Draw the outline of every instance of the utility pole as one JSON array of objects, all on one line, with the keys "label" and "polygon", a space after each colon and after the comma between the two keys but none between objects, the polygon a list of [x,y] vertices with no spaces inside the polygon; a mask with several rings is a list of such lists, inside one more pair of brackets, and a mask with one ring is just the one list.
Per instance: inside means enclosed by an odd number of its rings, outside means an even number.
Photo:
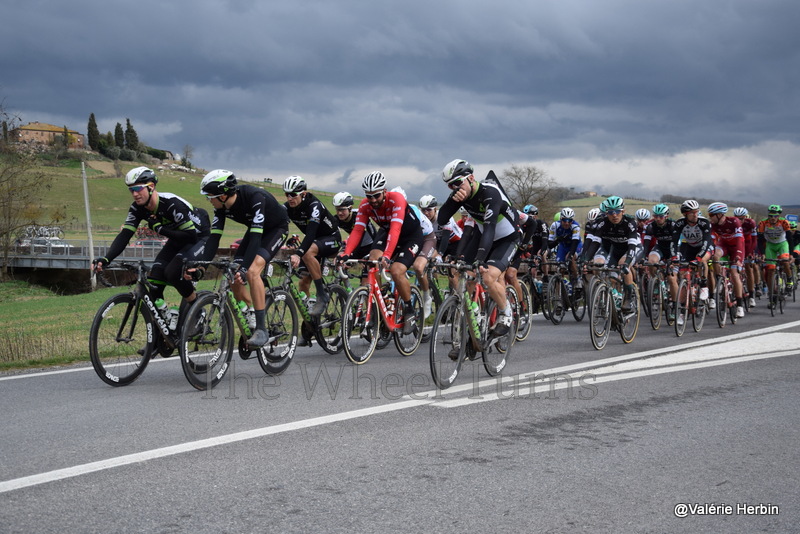
[{"label": "utility pole", "polygon": [[85,167],[85,162],[81,162],[84,198],[86,214],[88,241],[88,249],[90,268],[90,282],[92,291],[96,290],[96,274],[92,268],[94,257],[94,251],[90,211],[88,189],[88,182]]}]

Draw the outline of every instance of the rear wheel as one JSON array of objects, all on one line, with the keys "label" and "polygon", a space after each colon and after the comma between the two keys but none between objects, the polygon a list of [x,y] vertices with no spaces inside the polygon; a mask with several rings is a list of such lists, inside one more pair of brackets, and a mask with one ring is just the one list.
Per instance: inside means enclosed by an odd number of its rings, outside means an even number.
[{"label": "rear wheel", "polygon": [[492,334],[492,328],[499,319],[500,315],[504,313],[491,298],[487,298],[486,305],[486,319],[481,329],[483,365],[490,376],[497,376],[502,372],[507,363],[507,358],[516,336],[516,325],[518,310],[516,291],[512,288],[506,287],[506,297],[512,308],[512,323],[508,332],[500,337]]},{"label": "rear wheel", "polygon": [[662,280],[658,275],[650,277],[647,289],[648,297],[644,300],[649,303],[650,312],[648,313],[651,325],[654,330],[659,330],[662,318],[662,312],[664,308],[665,297],[663,294],[664,285]]},{"label": "rear wheel", "polygon": [[678,292],[678,297],[675,303],[675,324],[674,322],[676,336],[681,337],[685,331],[686,326],[689,319],[689,313],[691,301],[691,294],[688,281],[685,278],[680,281]]},{"label": "rear wheel", "polygon": [[586,313],[587,304],[586,289],[582,281],[578,287],[577,283],[573,288],[573,293],[570,298],[573,317],[578,322],[582,321]]},{"label": "rear wheel", "polygon": [[377,305],[370,298],[368,286],[361,286],[353,291],[346,302],[343,317],[343,345],[345,354],[350,361],[356,364],[363,364],[370,358],[376,349],[380,330],[379,326],[381,322],[378,313]]},{"label": "rear wheel", "polygon": [[137,304],[134,296],[128,292],[110,297],[100,308],[93,319],[89,339],[89,351],[92,364],[98,376],[106,383],[113,386],[125,386],[137,379],[145,369],[150,359],[156,334],[155,326],[144,313],[144,307]]},{"label": "rear wheel", "polygon": [[548,294],[547,303],[550,320],[555,326],[561,323],[566,312],[565,306],[564,289],[561,275],[554,275],[549,279],[547,294]]},{"label": "rear wheel", "polygon": [[[432,328],[439,308],[442,303],[442,298],[438,289],[434,285],[434,281],[429,281],[429,290],[431,294],[431,314],[424,318],[422,338],[421,342],[426,343],[430,340]],[[425,311],[423,305],[423,313]]]},{"label": "rear wheel", "polygon": [[694,332],[700,332],[704,324],[708,308],[707,305],[707,300],[702,300],[699,298],[700,286],[695,284],[694,289],[691,293],[697,296],[695,301],[693,296],[692,306],[694,307],[694,312],[692,316],[692,321]]},{"label": "rear wheel", "polygon": [[620,310],[618,312],[620,320],[619,330],[624,343],[631,343],[635,338],[637,333],[640,320],[640,308],[641,310],[640,298],[638,294],[638,286],[633,287],[634,294],[630,299],[631,310],[627,312]]},{"label": "rear wheel", "polygon": [[717,276],[713,298],[715,302],[716,308],[715,312],[717,321],[720,328],[724,328],[727,321],[728,309],[728,303],[726,300],[726,294],[725,279],[721,276]]},{"label": "rear wheel", "polygon": [[198,390],[211,389],[220,382],[228,370],[233,352],[234,330],[232,318],[225,303],[219,301],[219,296],[214,293],[199,295],[188,311],[181,334],[179,349],[182,368],[187,381]]},{"label": "rear wheel", "polygon": [[431,332],[429,351],[431,375],[434,382],[439,389],[446,389],[453,384],[460,370],[465,354],[465,347],[469,341],[463,314],[463,307],[459,297],[449,295],[438,309]]},{"label": "rear wheel", "polygon": [[297,348],[299,328],[299,315],[294,301],[287,291],[279,289],[268,290],[266,295],[265,322],[269,338],[269,342],[257,350],[259,365],[266,374],[274,376],[283,373],[290,364]]},{"label": "rear wheel", "polygon": [[318,319],[315,330],[315,336],[320,346],[329,354],[336,354],[342,350],[343,344],[341,332],[342,322],[342,315],[348,295],[346,291],[343,287],[334,284],[327,287],[328,292],[330,297],[325,309]]},{"label": "rear wheel", "polygon": [[[408,334],[404,334],[402,327],[394,331],[394,338],[395,344],[399,352],[404,356],[408,356],[414,353],[421,343],[423,332],[424,322],[423,318],[422,297],[420,290],[415,286],[411,286],[411,302],[416,320],[413,330]],[[395,309],[395,321],[404,313],[403,305],[398,304]]]},{"label": "rear wheel", "polygon": [[518,326],[516,336],[516,341],[523,341],[528,337],[532,328],[532,314],[531,310],[532,306],[532,297],[527,284],[520,281],[520,285],[522,292],[522,296],[519,302],[519,311]]}]

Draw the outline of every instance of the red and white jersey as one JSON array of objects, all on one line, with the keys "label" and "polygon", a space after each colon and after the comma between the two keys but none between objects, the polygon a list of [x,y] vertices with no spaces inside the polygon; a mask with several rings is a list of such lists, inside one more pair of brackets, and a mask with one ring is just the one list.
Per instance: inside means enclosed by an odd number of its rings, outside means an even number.
[{"label": "red and white jersey", "polygon": [[741,222],[735,217],[728,217],[726,216],[721,224],[717,223],[712,223],[712,232],[714,235],[715,244],[719,245],[723,243],[732,243],[737,240],[741,240],[742,246],[744,243],[744,237]]},{"label": "red and white jersey", "polygon": [[384,253],[387,257],[391,257],[404,229],[412,231],[420,226],[420,222],[414,211],[410,209],[406,198],[399,192],[385,192],[385,197],[381,206],[377,209],[372,207],[367,198],[363,199],[359,205],[353,230],[348,238],[344,254],[352,254],[359,245],[368,223],[371,219],[382,229],[387,230],[387,240]]}]

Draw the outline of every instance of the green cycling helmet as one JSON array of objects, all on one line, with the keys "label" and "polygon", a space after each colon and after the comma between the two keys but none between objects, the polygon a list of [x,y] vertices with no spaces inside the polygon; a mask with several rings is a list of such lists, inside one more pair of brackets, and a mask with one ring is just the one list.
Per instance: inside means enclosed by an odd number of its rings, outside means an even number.
[{"label": "green cycling helmet", "polygon": [[669,207],[665,204],[661,204],[655,205],[653,208],[653,215],[658,216],[668,216],[670,211]]},{"label": "green cycling helmet", "polygon": [[606,212],[614,210],[620,210],[624,209],[624,201],[621,197],[615,196],[610,196],[602,202],[600,207],[602,212],[606,213]]},{"label": "green cycling helmet", "polygon": [[780,205],[770,205],[768,209],[769,214],[780,214],[782,213],[782,209]]}]

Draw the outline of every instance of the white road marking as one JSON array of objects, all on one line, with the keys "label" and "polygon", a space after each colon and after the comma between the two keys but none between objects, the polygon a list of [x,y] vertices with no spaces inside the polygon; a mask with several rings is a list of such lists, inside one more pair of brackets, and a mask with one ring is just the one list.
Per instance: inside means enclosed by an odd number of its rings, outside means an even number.
[{"label": "white road marking", "polygon": [[[683,345],[568,366],[500,379],[483,380],[477,387],[490,387],[509,382],[515,379],[543,376],[561,375],[578,370],[590,370],[596,378],[592,384],[698,368],[799,354],[797,334],[780,334],[778,338],[773,338],[768,335],[778,331],[800,325],[800,321],[777,326]],[[444,395],[450,396],[474,389],[477,384],[465,384],[448,389],[444,392],[433,391],[415,395],[415,399],[402,400],[394,403],[266,427],[155,449],[0,482],[0,493],[3,493],[118,467],[236,442],[358,418],[432,404],[438,407],[453,407],[505,398],[499,393],[441,401]],[[709,357],[708,352],[695,349],[716,344],[715,353],[719,353],[722,347],[735,346],[737,353],[751,351],[754,345],[761,351],[767,346],[782,346],[764,344],[764,338],[776,343],[789,344],[791,348],[785,351],[725,358]],[[14,376],[5,378],[31,378],[47,375],[94,369],[84,368]],[[567,381],[544,385],[542,391],[568,387]],[[736,340],[760,335],[765,335],[749,342],[729,343]],[[665,354],[662,361],[653,356]],[[642,358],[650,358],[637,362],[628,361]],[[684,356],[693,352],[696,356]]]}]

